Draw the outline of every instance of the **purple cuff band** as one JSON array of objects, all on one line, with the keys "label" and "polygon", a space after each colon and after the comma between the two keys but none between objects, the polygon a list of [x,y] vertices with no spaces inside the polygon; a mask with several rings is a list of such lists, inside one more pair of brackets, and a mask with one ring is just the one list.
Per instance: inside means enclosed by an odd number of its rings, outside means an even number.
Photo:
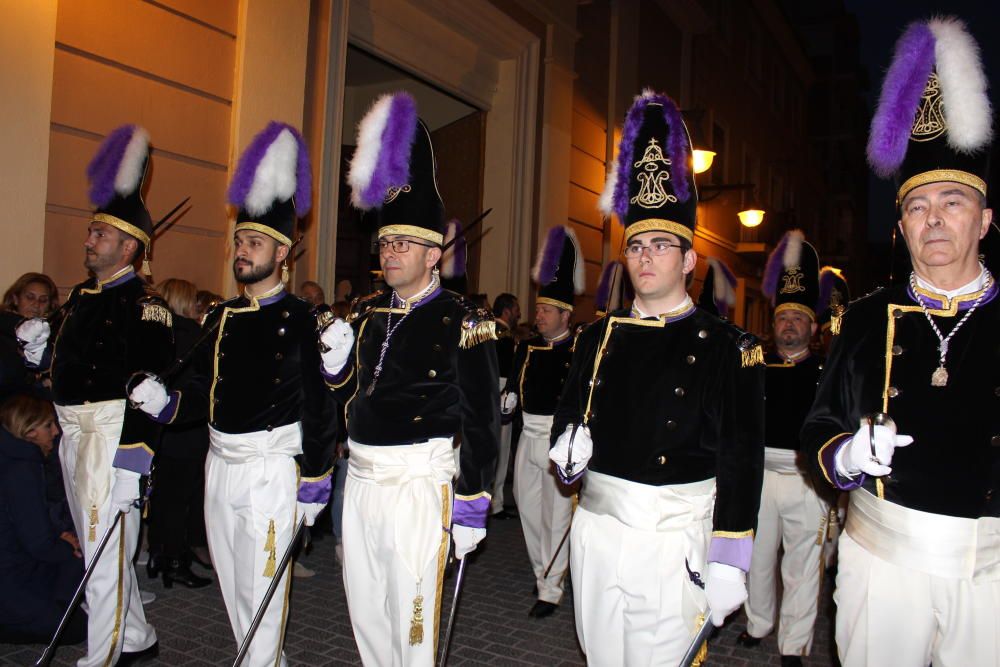
[{"label": "purple cuff band", "polygon": [[568,486],[574,483],[582,477],[588,468],[585,467],[575,474],[567,477],[566,474],[560,466],[556,465],[557,474],[561,483]]},{"label": "purple cuff band", "polygon": [[850,478],[842,476],[837,472],[835,459],[837,454],[851,438],[851,436],[845,436],[838,442],[827,446],[821,453],[821,464],[828,480],[832,480],[834,486],[840,490],[849,491],[860,487],[863,483],[866,476],[862,473],[856,478]]},{"label": "purple cuff band", "polygon": [[749,536],[734,538],[713,536],[709,548],[707,561],[723,563],[740,569],[745,572],[749,571],[753,546],[753,539]]},{"label": "purple cuff band", "polygon": [[322,479],[317,481],[301,481],[298,489],[297,502],[308,503],[327,504],[331,495],[332,483],[332,476],[328,475]]},{"label": "purple cuff band", "polygon": [[352,368],[349,359],[342,369],[335,374],[328,373],[322,363],[320,365],[321,374],[328,383],[336,385],[342,384],[348,376]]},{"label": "purple cuff band", "polygon": [[452,522],[455,524],[472,528],[485,528],[491,501],[489,497],[485,495],[481,495],[473,499],[465,499],[456,497],[454,502]]},{"label": "purple cuff band", "polygon": [[126,448],[119,447],[115,455],[113,462],[113,467],[132,471],[142,475],[148,475],[153,456],[145,447],[139,446]]},{"label": "purple cuff band", "polygon": [[160,413],[150,417],[155,421],[162,424],[170,424],[173,420],[176,414],[179,405],[180,395],[178,391],[174,391],[169,393],[168,403]]}]

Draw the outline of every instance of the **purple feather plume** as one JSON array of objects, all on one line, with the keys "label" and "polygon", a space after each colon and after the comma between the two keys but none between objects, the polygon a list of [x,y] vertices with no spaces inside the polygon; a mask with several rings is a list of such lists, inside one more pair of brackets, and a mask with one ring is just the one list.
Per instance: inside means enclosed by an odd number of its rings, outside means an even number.
[{"label": "purple feather plume", "polygon": [[97,152],[88,165],[86,172],[90,184],[89,197],[93,205],[99,208],[106,206],[116,197],[115,184],[117,173],[126,149],[136,129],[136,125],[128,124],[119,127],[112,131],[102,142]]},{"label": "purple feather plume", "polygon": [[612,287],[612,283],[616,282],[616,275],[621,265],[617,260],[609,261],[604,267],[595,293],[595,306],[597,310],[607,311],[610,300]]},{"label": "purple feather plume", "polygon": [[774,251],[770,254],[766,263],[762,283],[762,290],[763,294],[771,299],[773,305],[776,297],[778,281],[784,270],[784,258],[785,250],[789,242],[790,231],[783,236]]},{"label": "purple feather plume", "polygon": [[376,165],[369,183],[362,192],[362,200],[367,207],[381,206],[387,191],[391,187],[401,187],[410,181],[410,159],[413,143],[416,137],[417,123],[416,103],[410,94],[401,92],[393,96],[386,125],[383,131]]},{"label": "purple feather plume", "polygon": [[265,128],[253,138],[241,157],[227,192],[227,203],[237,207],[242,207],[253,186],[257,171],[269,148],[284,130],[289,130],[297,142],[296,186],[294,197],[296,214],[303,217],[311,208],[311,189],[312,185],[310,160],[305,142],[297,129],[288,124],[272,120]]},{"label": "purple feather plume", "polygon": [[671,180],[674,192],[680,201],[687,201],[690,195],[687,179],[689,152],[688,135],[680,113],[675,104],[668,96],[646,91],[638,96],[626,116],[620,141],[617,159],[617,181],[615,185],[613,201],[614,211],[622,222],[627,214],[629,200],[628,191],[632,164],[635,160],[635,143],[641,128],[646,108],[651,104],[661,104],[666,122],[669,127],[669,134],[666,146],[672,169]]},{"label": "purple feather plume", "polygon": [[566,228],[562,225],[557,225],[548,232],[545,242],[532,273],[533,279],[540,285],[548,285],[554,280],[557,274],[566,238]]},{"label": "purple feather plume", "polygon": [[916,22],[911,24],[897,42],[892,62],[885,77],[876,111],[873,117],[867,149],[868,162],[879,177],[888,178],[898,169],[904,159],[915,116],[925,87],[934,65],[935,43],[934,35],[926,23]]}]

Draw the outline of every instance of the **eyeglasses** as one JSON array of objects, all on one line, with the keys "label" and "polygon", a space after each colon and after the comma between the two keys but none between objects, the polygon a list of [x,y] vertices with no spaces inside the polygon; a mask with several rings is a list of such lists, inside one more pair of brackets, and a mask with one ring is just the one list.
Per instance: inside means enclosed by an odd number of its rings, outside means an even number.
[{"label": "eyeglasses", "polygon": [[679,244],[674,244],[667,242],[655,242],[649,245],[644,245],[637,243],[630,244],[624,249],[623,253],[626,258],[632,259],[636,259],[641,257],[644,251],[648,251],[651,256],[663,256],[672,248],[684,248]]},{"label": "eyeglasses", "polygon": [[426,247],[434,247],[433,245],[406,239],[400,239],[391,241],[385,240],[378,240],[379,253],[385,253],[390,247],[394,253],[401,254],[408,252],[411,244]]}]

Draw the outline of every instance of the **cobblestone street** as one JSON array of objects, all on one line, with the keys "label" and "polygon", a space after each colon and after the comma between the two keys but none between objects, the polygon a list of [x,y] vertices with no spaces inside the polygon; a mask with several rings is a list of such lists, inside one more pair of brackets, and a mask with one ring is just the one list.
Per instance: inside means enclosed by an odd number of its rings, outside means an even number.
[{"label": "cobblestone street", "polygon": [[[526,615],[533,602],[532,577],[518,520],[491,523],[487,544],[467,566],[466,583],[458,611],[449,665],[585,665],[584,658],[578,647],[573,623],[571,591],[556,615],[539,621]],[[350,626],[339,567],[334,556],[334,540],[329,537],[318,541],[303,563],[318,572],[314,578],[294,580],[291,601],[291,614],[285,646],[290,666],[360,664]],[[157,664],[175,666],[230,665],[237,651],[216,585],[193,591],[176,587],[166,591],[159,580],[148,579],[143,568],[138,575],[142,589],[154,592],[158,598],[147,607],[147,614],[159,635],[160,657]],[[746,625],[742,613],[734,615],[710,645],[708,665],[759,666],[780,664],[774,637],[768,637],[757,649],[749,650],[736,645],[735,638]],[[830,624],[832,604],[827,584],[811,657],[804,661],[810,667],[834,665]],[[0,665],[32,665],[43,648],[0,645]],[[80,647],[61,647],[53,665],[71,665],[83,654]],[[446,580],[441,627],[443,631],[451,604],[454,575]]]}]

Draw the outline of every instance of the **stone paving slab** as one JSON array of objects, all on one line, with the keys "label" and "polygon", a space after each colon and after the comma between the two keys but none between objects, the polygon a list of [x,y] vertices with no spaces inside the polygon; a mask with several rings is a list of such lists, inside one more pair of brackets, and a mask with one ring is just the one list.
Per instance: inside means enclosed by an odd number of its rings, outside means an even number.
[{"label": "stone paving slab", "polygon": [[[526,615],[534,601],[531,591],[533,580],[518,520],[491,523],[487,545],[475,554],[466,571],[466,582],[457,616],[449,662],[452,667],[537,665],[575,667],[586,664],[577,644],[572,611],[572,591],[568,591],[562,606],[551,618],[536,620]],[[348,615],[340,571],[334,556],[334,540],[329,536],[315,542],[312,552],[301,562],[318,572],[314,578],[294,580],[285,649],[291,666],[360,665]],[[145,610],[160,639],[159,666],[230,666],[237,650],[216,585],[193,591],[182,588],[164,589],[160,580],[149,580],[143,570],[139,572],[140,586],[158,596]],[[742,612],[735,614],[711,642],[708,665],[748,667],[779,666],[780,662],[773,634],[752,651],[738,646],[734,640],[746,624]],[[833,609],[830,582],[826,585],[811,658],[804,659],[807,667],[827,667],[835,664],[831,625]],[[0,665],[33,665],[43,647],[0,645]],[[71,665],[84,653],[80,647],[61,647],[53,665]],[[441,626],[442,634],[453,594],[454,574],[445,583]]]}]

